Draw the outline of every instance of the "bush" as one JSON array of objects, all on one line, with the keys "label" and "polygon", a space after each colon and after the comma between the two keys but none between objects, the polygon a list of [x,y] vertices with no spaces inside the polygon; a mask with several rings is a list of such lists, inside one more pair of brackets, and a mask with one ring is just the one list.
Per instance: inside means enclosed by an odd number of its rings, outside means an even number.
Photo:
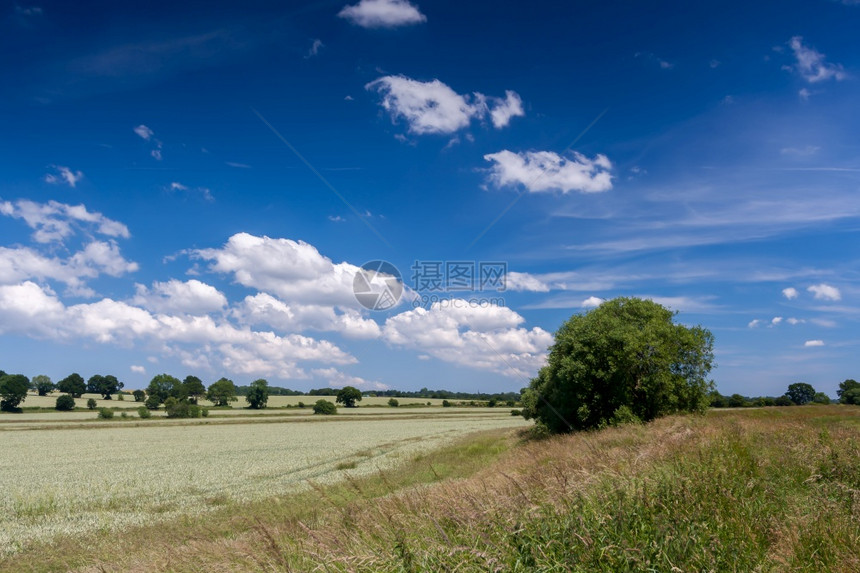
[{"label": "bush", "polygon": [[122,413],[121,411],[120,417],[124,419],[129,417],[127,412],[123,411]]},{"label": "bush", "polygon": [[56,399],[55,409],[61,411],[69,411],[74,410],[75,406],[75,400],[71,395],[67,394],[63,394]]},{"label": "bush", "polygon": [[140,406],[137,410],[138,416],[142,419],[148,419],[152,417],[152,414],[150,410],[144,406]]},{"label": "bush", "polygon": [[114,415],[114,411],[108,408],[103,407],[99,409],[98,416],[99,419],[113,419]]},{"label": "bush", "polygon": [[774,400],[774,405],[782,407],[795,405],[795,403],[787,396],[784,395],[779,397]]},{"label": "bush", "polygon": [[87,408],[91,410],[92,410],[96,409],[97,405],[96,399],[90,398],[87,401]]},{"label": "bush", "polygon": [[497,400],[495,399],[489,399],[487,403],[487,407],[492,408],[496,407],[497,403]]},{"label": "bush", "polygon": [[204,417],[208,417],[209,415],[209,409],[207,408],[201,408],[201,416]]},{"label": "bush", "polygon": [[117,395],[117,400],[120,401],[124,401],[125,399],[124,395],[125,396],[123,392],[119,392]]},{"label": "bush", "polygon": [[314,404],[313,409],[314,414],[327,415],[332,415],[337,413],[337,408],[335,404],[329,401],[324,399],[320,399]]},{"label": "bush", "polygon": [[397,407],[399,406],[399,402],[398,400],[394,398],[390,398],[388,401],[388,406],[393,407]]},{"label": "bush", "polygon": [[447,400],[443,400],[442,403],[442,407],[450,407],[452,406],[451,402]]},{"label": "bush", "polygon": [[517,409],[512,409],[511,412],[511,416],[521,416],[522,414],[521,410]]},{"label": "bush", "polygon": [[145,403],[145,407],[151,410],[157,410],[161,403],[159,396],[154,394],[151,394],[146,398]]},{"label": "bush", "polygon": [[622,405],[614,412],[609,425],[616,426],[620,426],[626,424],[641,424],[642,422],[640,418],[626,405]]},{"label": "bush", "polygon": [[303,401],[299,401],[297,405],[299,409],[300,408],[305,408],[306,406],[306,405]]},{"label": "bush", "polygon": [[144,402],[146,398],[146,394],[143,390],[137,389],[138,390],[134,390],[132,394],[135,402]]}]

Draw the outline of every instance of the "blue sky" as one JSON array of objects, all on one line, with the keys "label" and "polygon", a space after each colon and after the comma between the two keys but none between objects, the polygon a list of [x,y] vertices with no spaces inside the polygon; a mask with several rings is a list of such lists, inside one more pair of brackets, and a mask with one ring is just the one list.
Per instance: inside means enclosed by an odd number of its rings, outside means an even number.
[{"label": "blue sky", "polygon": [[[198,375],[208,383],[224,375],[243,385],[258,377],[292,388],[342,386],[509,391],[524,387],[543,362],[552,334],[566,318],[616,296],[647,296],[678,311],[681,322],[709,327],[716,337],[715,382],[722,393],[781,394],[789,383],[803,380],[832,395],[841,380],[856,376],[860,309],[857,242],[860,216],[859,2],[829,0],[708,3],[409,2],[401,0],[302,3],[18,2],[0,7],[0,174],[0,369],[28,374],[113,373],[133,389],[160,372]],[[422,290],[412,269],[415,263],[505,263],[506,290]],[[407,289],[399,305],[384,311],[365,310],[353,296],[353,279],[361,264],[388,260],[401,271]]]}]

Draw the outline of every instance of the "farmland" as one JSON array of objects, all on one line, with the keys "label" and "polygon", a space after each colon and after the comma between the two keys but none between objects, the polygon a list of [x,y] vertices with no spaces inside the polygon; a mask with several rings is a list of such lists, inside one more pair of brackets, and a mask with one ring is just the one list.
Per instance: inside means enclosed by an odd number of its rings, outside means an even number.
[{"label": "farmland", "polygon": [[[509,410],[363,408],[322,420],[311,415],[309,410],[290,409],[285,415],[229,416],[178,422],[159,420],[96,421],[93,412],[41,413],[0,416],[0,433],[5,447],[0,452],[0,483],[4,484],[4,495],[0,500],[0,551],[7,556],[34,542],[98,531],[110,531],[206,512],[223,505],[262,499],[308,487],[308,482],[327,483],[343,477],[343,467],[355,476],[388,468],[420,452],[437,447],[469,432],[525,425],[522,418],[510,416]],[[117,406],[134,403],[114,401]]]}]

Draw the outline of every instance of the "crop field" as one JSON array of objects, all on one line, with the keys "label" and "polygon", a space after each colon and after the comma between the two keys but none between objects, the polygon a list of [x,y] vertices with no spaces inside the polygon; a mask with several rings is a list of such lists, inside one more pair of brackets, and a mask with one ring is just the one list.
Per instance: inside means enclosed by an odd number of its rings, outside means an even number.
[{"label": "crop field", "polygon": [[388,468],[470,432],[527,425],[523,418],[511,416],[508,409],[427,409],[371,408],[352,410],[360,414],[321,418],[312,416],[308,410],[290,410],[287,416],[228,417],[178,421],[158,420],[96,421],[92,412],[3,415],[0,430],[4,447],[0,451],[0,479],[5,493],[0,499],[0,556],[13,554],[30,544],[83,533],[106,532],[180,517],[198,515],[226,504],[270,498],[320,484]]}]

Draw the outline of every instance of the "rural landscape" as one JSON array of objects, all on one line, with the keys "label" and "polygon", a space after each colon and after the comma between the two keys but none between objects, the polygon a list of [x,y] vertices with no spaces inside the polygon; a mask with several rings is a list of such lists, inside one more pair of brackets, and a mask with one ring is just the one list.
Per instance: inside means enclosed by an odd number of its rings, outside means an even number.
[{"label": "rural landscape", "polygon": [[235,0],[119,2],[100,0],[16,0],[0,4],[0,528],[0,573],[533,573],[860,573],[860,240],[860,0],[586,1],[576,0]]}]

